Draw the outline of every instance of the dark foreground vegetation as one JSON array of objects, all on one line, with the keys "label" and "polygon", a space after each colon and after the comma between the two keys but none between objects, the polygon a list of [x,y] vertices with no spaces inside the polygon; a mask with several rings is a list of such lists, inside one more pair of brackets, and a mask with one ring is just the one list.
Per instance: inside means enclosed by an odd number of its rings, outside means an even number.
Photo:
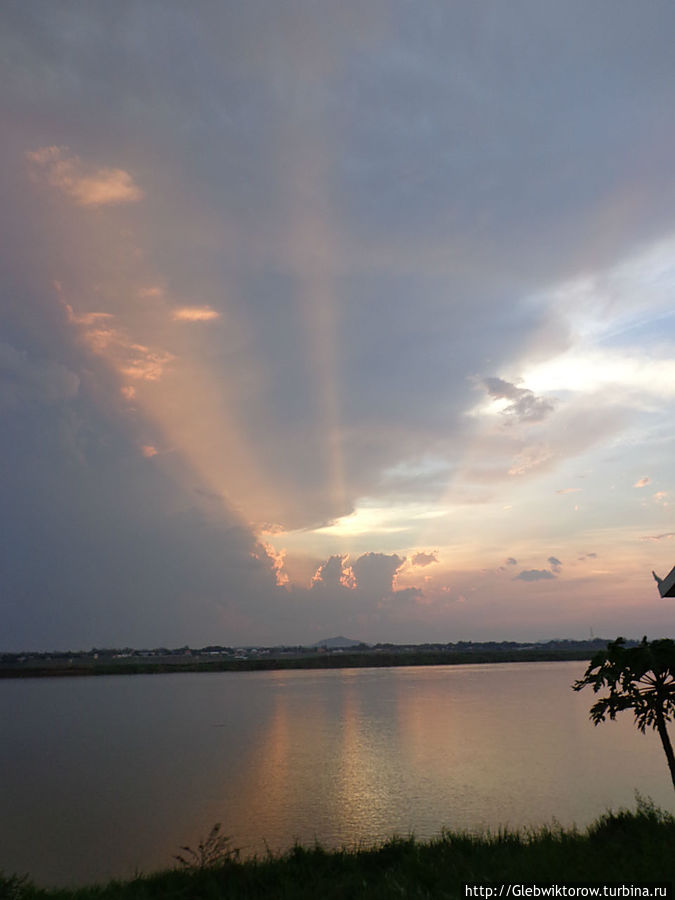
[{"label": "dark foreground vegetation", "polygon": [[0,878],[0,896],[5,900],[216,900],[381,900],[385,898],[464,898],[463,884],[611,882],[675,881],[675,817],[656,809],[650,802],[639,801],[637,810],[606,814],[583,832],[551,826],[528,832],[501,832],[477,836],[448,833],[437,839],[423,842],[411,838],[394,838],[378,848],[328,851],[320,847],[296,847],[284,855],[241,861],[217,835],[201,843],[196,852],[187,849],[179,868],[103,886],[69,890],[42,890],[16,877]]}]

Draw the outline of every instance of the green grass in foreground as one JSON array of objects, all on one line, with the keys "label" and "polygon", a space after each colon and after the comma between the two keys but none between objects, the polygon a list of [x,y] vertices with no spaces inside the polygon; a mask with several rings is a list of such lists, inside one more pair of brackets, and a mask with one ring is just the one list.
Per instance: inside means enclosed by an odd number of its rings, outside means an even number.
[{"label": "green grass in foreground", "polygon": [[297,846],[285,854],[243,861],[231,856],[212,867],[176,869],[101,886],[69,890],[37,888],[16,878],[0,877],[0,896],[5,900],[161,900],[253,900],[258,897],[285,900],[382,900],[386,898],[463,898],[463,883],[610,881],[675,881],[675,817],[657,809],[649,802],[639,801],[637,810],[608,813],[583,832],[552,826],[524,832],[503,831],[476,836],[446,832],[441,838],[423,842],[410,838],[394,838],[377,848],[329,851],[318,846],[309,848]]}]

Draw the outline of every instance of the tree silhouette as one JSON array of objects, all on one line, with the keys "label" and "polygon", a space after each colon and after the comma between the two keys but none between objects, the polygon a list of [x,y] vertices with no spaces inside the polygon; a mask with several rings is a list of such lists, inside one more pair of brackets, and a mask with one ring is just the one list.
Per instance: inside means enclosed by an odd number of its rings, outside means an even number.
[{"label": "tree silhouette", "polygon": [[626,648],[624,639],[620,637],[608,645],[607,649],[594,655],[583,678],[574,682],[573,689],[579,691],[590,684],[596,693],[608,687],[608,694],[597,701],[590,709],[590,717],[595,725],[606,720],[607,715],[613,721],[619,711],[629,709],[633,710],[636,725],[643,734],[648,725],[658,731],[667,760],[674,788],[675,784],[675,756],[666,725],[672,718],[675,711],[675,642],[670,639],[660,639],[649,642],[645,636],[637,647]]}]

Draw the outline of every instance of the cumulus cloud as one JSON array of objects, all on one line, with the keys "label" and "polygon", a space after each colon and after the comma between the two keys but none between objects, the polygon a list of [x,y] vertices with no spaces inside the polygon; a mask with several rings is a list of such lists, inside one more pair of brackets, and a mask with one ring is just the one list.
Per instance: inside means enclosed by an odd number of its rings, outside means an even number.
[{"label": "cumulus cloud", "polygon": [[438,551],[434,551],[429,553],[419,552],[413,555],[411,559],[412,566],[419,566],[424,567],[438,562]]},{"label": "cumulus cloud", "polygon": [[533,423],[541,421],[554,410],[555,404],[550,400],[535,395],[531,390],[518,387],[512,383],[497,377],[488,377],[483,379],[483,383],[489,395],[495,399],[505,399],[509,401],[508,405],[501,410],[502,414],[519,422]]},{"label": "cumulus cloud", "polygon": [[354,587],[353,576],[349,567],[345,565],[348,555],[333,555],[319,566],[312,579],[311,586],[316,589],[335,588],[339,587],[350,588]]},{"label": "cumulus cloud", "polygon": [[381,602],[395,597],[400,599],[419,595],[419,591],[414,588],[396,589],[394,583],[395,577],[405,562],[405,558],[392,554],[370,552],[361,555],[350,564],[348,555],[334,555],[320,565],[312,579],[310,591],[324,597],[337,600],[343,603],[348,599],[352,609],[366,611],[375,609]]},{"label": "cumulus cloud", "polygon": [[131,175],[124,170],[115,168],[97,168],[87,165],[77,155],[68,155],[68,147],[49,146],[33,151],[27,151],[26,156],[36,177],[42,176],[49,185],[59,190],[80,206],[92,208],[136,202],[143,197],[143,192],[135,183]]},{"label": "cumulus cloud", "polygon": [[219,312],[207,305],[198,307],[180,307],[175,309],[172,314],[172,318],[176,321],[189,322],[200,322],[211,321],[220,318]]},{"label": "cumulus cloud", "polygon": [[395,554],[388,555],[382,553],[370,552],[359,557],[352,565],[356,586],[361,590],[370,595],[385,595],[392,592],[394,577],[406,560]]},{"label": "cumulus cloud", "polygon": [[543,580],[549,580],[555,578],[555,576],[550,570],[546,569],[539,570],[535,569],[523,570],[516,576],[514,580],[519,580],[529,582],[533,582]]},{"label": "cumulus cloud", "polygon": [[650,483],[650,479],[648,476],[644,476],[636,481],[633,486],[636,488],[640,488],[644,487]]},{"label": "cumulus cloud", "polygon": [[278,551],[271,545],[267,543],[263,543],[262,545],[270,560],[271,560],[277,586],[284,587],[288,585],[290,579],[284,568],[285,563],[286,551],[282,549]]}]

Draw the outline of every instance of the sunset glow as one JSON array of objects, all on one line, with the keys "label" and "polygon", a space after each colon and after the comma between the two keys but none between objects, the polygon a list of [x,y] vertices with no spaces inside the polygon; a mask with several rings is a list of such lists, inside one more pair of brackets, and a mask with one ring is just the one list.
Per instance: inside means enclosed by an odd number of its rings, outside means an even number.
[{"label": "sunset glow", "polygon": [[673,100],[672,8],[629,7],[623,17],[530,2],[532,34],[524,34],[507,6],[440,5],[435,28],[421,27],[412,6],[393,2],[374,12],[357,3],[278,5],[197,5],[179,12],[132,3],[111,32],[105,3],[74,6],[38,2],[15,7],[4,30],[9,63],[3,86],[5,226],[0,363],[0,410],[4,423],[4,649],[141,645],[309,643],[336,633],[367,641],[438,641],[673,634],[675,608],[659,598],[650,571],[665,575],[675,562],[675,436],[675,181],[671,176],[675,136],[665,114]]}]

